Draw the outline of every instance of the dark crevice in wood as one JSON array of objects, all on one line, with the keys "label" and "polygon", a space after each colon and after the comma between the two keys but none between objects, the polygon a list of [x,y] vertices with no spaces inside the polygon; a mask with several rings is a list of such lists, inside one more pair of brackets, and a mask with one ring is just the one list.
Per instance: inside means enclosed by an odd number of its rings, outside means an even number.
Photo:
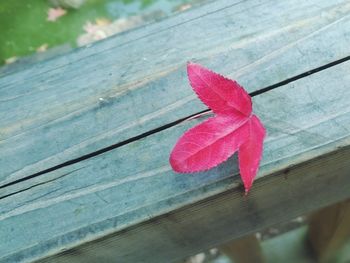
[{"label": "dark crevice in wood", "polygon": [[[200,112],[184,117],[151,130],[145,132],[125,140],[109,146],[73,159],[67,161],[60,164],[38,172],[0,186],[0,189],[35,178],[36,177],[59,169],[68,166],[88,159],[110,151],[128,144],[134,142],[165,130],[175,126],[186,120],[194,117],[197,115],[210,111],[210,109],[207,109]],[[350,55],[343,58],[324,65],[305,72],[282,81],[266,87],[260,89],[250,93],[252,97],[256,96],[298,80],[329,68],[345,62],[350,60]],[[13,193],[0,197],[0,200],[5,198],[17,193]]]},{"label": "dark crevice in wood", "polygon": [[[69,172],[65,173],[64,174],[52,179],[39,183],[32,185],[26,188],[22,189],[18,191],[7,194],[0,197],[0,200],[16,194],[29,190],[35,187],[49,183],[57,180],[75,172],[84,168],[86,166],[84,166],[77,169],[75,169]],[[6,186],[1,186],[4,187]]]},{"label": "dark crevice in wood", "polygon": [[249,94],[253,97],[258,95],[269,91],[279,87],[290,83],[300,79],[311,75],[342,63],[350,60],[350,56],[347,56],[343,58],[329,63],[311,70],[305,72],[287,79],[283,81],[277,83],[266,87],[255,91]]}]

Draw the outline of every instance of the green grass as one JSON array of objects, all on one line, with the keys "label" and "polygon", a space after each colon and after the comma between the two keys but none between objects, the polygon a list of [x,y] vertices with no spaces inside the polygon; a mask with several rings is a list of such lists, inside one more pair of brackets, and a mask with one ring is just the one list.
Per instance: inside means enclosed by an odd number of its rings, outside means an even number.
[{"label": "green grass", "polygon": [[55,22],[50,22],[46,20],[47,16],[47,11],[50,6],[47,0],[10,0],[12,1],[1,0],[0,7],[0,31],[1,35],[0,42],[0,61],[10,57],[27,55],[35,51],[40,46],[47,43],[50,47],[60,45],[65,43],[69,43],[73,46],[75,46],[76,39],[79,34],[83,33],[83,26],[87,20],[94,21],[95,18],[104,17],[110,18],[104,5],[101,5],[101,1],[97,0],[90,0],[78,10],[69,10],[67,14],[59,19]]},{"label": "green grass", "polygon": [[[55,22],[51,22],[47,21],[47,10],[51,7],[48,0],[0,0],[0,66],[6,58],[15,57],[21,57],[35,52],[37,48],[44,44],[48,44],[48,48],[68,43],[75,48],[76,40],[79,35],[83,33],[83,25],[88,21],[94,22],[96,18],[107,18],[112,20],[122,16],[129,16],[155,7],[162,10],[163,8],[168,9],[181,3],[191,1],[177,0],[88,0],[80,9],[76,10],[69,9],[67,14],[61,17]],[[116,4],[113,12],[110,11],[111,4]]]}]

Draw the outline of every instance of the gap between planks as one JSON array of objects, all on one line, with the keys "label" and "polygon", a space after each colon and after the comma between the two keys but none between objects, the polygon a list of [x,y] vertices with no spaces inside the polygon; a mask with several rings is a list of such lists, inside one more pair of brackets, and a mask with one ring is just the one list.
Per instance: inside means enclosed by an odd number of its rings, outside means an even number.
[{"label": "gap between planks", "polygon": [[[198,112],[171,122],[145,132],[109,146],[98,150],[67,161],[35,173],[14,181],[5,184],[0,186],[0,189],[25,181],[35,178],[39,176],[59,169],[88,159],[99,155],[118,148],[128,144],[142,139],[165,130],[175,126],[183,122],[196,116],[210,111],[210,108],[202,111]],[[350,60],[350,55],[343,58],[334,61],[313,69],[307,71],[266,87],[262,88],[250,93],[250,96],[254,97],[290,83],[311,75],[348,61]],[[0,200],[11,196],[29,189],[27,188],[0,197]]]}]

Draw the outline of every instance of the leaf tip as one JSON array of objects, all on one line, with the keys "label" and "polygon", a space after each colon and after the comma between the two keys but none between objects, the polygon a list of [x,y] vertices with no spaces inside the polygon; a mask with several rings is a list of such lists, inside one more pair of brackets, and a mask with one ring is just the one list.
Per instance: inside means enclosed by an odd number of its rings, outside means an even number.
[{"label": "leaf tip", "polygon": [[170,155],[169,160],[170,166],[172,167],[173,171],[178,172],[179,172],[178,166],[175,161],[173,157],[173,151]]},{"label": "leaf tip", "polygon": [[171,166],[173,171],[177,173],[190,173],[190,171],[188,171],[187,166],[184,166],[184,165],[181,161],[177,160],[177,159],[174,155],[174,150],[170,155],[169,161],[170,165]]},{"label": "leaf tip", "polygon": [[199,66],[199,65],[191,61],[188,61],[187,64],[187,72],[188,74],[193,70]]}]

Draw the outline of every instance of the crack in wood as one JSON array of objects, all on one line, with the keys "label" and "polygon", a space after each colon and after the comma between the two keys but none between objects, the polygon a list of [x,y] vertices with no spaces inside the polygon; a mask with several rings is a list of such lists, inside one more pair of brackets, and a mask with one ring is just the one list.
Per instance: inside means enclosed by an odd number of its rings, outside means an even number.
[{"label": "crack in wood", "polygon": [[[131,143],[137,141],[175,126],[183,122],[196,116],[210,111],[210,108],[205,110],[201,111],[182,118],[176,120],[132,137],[104,148],[98,150],[67,161],[62,163],[40,171],[11,182],[5,184],[0,186],[0,189],[23,182],[65,167],[88,159],[110,151]],[[251,97],[257,96],[277,88],[319,72],[335,66],[350,60],[350,55],[310,70],[279,82],[269,86],[262,88],[250,93]],[[0,200],[4,198],[8,197],[17,193],[18,192],[14,192],[0,197]],[[24,191],[31,188],[37,186],[35,185],[20,191]]]}]

